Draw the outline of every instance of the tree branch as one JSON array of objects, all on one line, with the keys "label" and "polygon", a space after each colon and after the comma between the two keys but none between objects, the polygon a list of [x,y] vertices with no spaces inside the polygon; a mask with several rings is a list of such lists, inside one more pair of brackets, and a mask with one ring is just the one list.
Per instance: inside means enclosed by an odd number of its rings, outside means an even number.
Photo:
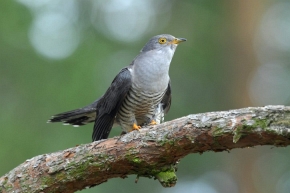
[{"label": "tree branch", "polygon": [[124,178],[128,175],[133,174],[140,176],[152,177],[156,178],[161,182],[163,186],[172,186],[176,183],[175,166],[179,159],[190,153],[201,153],[207,151],[228,151],[234,148],[242,148],[263,145],[286,146],[290,144],[290,107],[280,106],[267,106],[263,107],[247,108],[221,112],[215,112],[190,115],[152,127],[143,128],[139,131],[134,131],[122,136],[78,146],[66,150],[48,154],[40,155],[28,160],[0,178],[0,192],[57,192],[72,192],[100,184],[111,178],[118,177]]}]

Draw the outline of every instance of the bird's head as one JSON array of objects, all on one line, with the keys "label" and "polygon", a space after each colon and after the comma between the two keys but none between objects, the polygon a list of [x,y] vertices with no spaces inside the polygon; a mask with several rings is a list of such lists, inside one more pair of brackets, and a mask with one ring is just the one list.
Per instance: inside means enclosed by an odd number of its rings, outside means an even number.
[{"label": "bird's head", "polygon": [[160,34],[162,35],[158,35],[151,38],[142,49],[141,52],[144,52],[157,49],[157,50],[165,48],[170,48],[173,50],[175,50],[176,46],[180,43],[186,41],[186,39],[184,38],[177,38],[171,35],[167,34]]}]

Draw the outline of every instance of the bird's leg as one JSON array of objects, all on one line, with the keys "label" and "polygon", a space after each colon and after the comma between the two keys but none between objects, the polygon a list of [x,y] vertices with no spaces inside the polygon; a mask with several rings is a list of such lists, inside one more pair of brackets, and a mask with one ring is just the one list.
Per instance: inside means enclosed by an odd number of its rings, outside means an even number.
[{"label": "bird's leg", "polygon": [[149,125],[156,125],[158,123],[154,120],[152,120]]},{"label": "bird's leg", "polygon": [[136,130],[140,131],[138,130],[142,127],[140,126],[138,126],[135,122],[132,127],[132,131]]}]

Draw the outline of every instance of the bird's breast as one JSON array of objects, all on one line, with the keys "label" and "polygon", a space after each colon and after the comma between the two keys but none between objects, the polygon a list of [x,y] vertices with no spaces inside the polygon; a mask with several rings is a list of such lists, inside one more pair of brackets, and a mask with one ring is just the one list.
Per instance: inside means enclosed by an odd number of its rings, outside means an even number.
[{"label": "bird's breast", "polygon": [[158,92],[163,91],[167,88],[169,80],[169,69],[172,56],[161,51],[159,52],[155,52],[154,54],[149,52],[149,53],[142,55],[142,57],[138,58],[136,58],[134,65],[131,71],[133,84],[140,89],[146,91],[150,93],[154,93]]}]

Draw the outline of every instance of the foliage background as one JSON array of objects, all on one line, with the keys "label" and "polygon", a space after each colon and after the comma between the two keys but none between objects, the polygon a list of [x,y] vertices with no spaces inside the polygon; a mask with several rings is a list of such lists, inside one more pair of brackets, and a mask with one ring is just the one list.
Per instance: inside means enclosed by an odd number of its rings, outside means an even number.
[{"label": "foliage background", "polygon": [[[172,62],[170,73],[173,91],[173,101],[171,110],[166,118],[168,120],[195,113],[226,110],[251,106],[273,105],[277,104],[290,105],[290,53],[290,2],[286,0],[273,0],[239,1],[221,0],[217,1],[205,0],[162,0],[158,1],[150,0],[137,1],[131,0],[81,0],[45,1],[22,0],[1,0],[0,5],[0,121],[1,126],[0,145],[0,176],[4,174],[26,160],[37,155],[65,149],[77,145],[91,142],[92,125],[76,128],[54,124],[46,124],[47,119],[53,114],[81,107],[93,101],[104,92],[120,69],[129,64],[149,38],[158,34],[169,33],[177,37],[188,38],[187,42],[179,46]],[[289,148],[256,147],[252,148],[232,150],[231,152],[194,154],[182,159],[177,173],[179,178],[178,184],[174,188],[164,189],[156,180],[140,178],[138,184],[134,183],[135,176],[131,176],[127,179],[114,179],[91,189],[80,191],[84,193],[95,192],[167,192],[171,193],[179,191],[213,193],[252,193],[256,192],[271,193],[289,193],[290,181]],[[110,136],[119,135],[121,129],[117,128],[112,131]]]}]

